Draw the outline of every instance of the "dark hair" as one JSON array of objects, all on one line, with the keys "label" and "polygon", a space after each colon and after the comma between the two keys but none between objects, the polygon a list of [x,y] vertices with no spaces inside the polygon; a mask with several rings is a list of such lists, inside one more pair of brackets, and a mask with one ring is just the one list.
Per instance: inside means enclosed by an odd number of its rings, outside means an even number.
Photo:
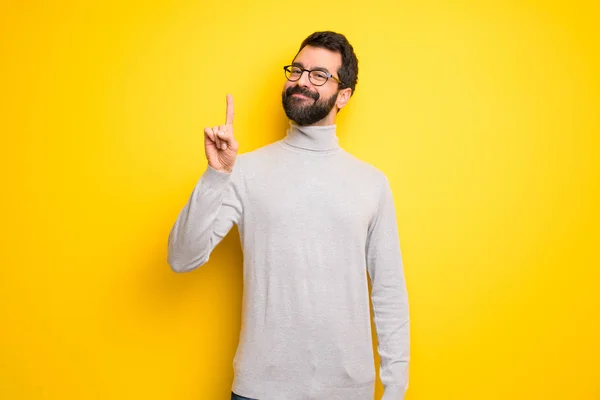
[{"label": "dark hair", "polygon": [[320,48],[324,48],[331,51],[340,53],[342,58],[342,64],[340,68],[337,72],[341,82],[340,89],[349,88],[352,90],[351,95],[354,94],[355,89],[358,79],[358,60],[352,47],[344,35],[330,31],[315,32],[306,38],[301,45],[298,53],[306,46],[311,46]]}]

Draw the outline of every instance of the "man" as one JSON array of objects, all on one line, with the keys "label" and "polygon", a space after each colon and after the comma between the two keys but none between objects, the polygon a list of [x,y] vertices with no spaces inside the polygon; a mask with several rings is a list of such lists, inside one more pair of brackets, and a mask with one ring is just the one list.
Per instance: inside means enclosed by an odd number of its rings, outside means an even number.
[{"label": "man", "polygon": [[339,148],[335,120],[339,110],[348,103],[357,83],[358,63],[352,47],[343,35],[328,31],[315,33],[305,39],[291,65],[284,68],[287,79],[282,94],[283,107],[291,123],[284,138],[254,151],[238,155],[238,144],[234,136],[232,96],[227,97],[226,125],[205,129],[205,150],[209,164],[169,234],[168,262],[175,272],[185,272],[205,264],[211,252],[236,223],[239,229],[244,255],[244,284],[242,325],[239,344],[233,363],[235,374],[231,399],[286,400],[373,400],[375,374],[371,332],[367,273],[371,278],[373,307],[381,365],[380,374],[384,389],[383,400],[402,400],[408,385],[409,335],[408,304],[393,199],[389,183],[383,173]]}]

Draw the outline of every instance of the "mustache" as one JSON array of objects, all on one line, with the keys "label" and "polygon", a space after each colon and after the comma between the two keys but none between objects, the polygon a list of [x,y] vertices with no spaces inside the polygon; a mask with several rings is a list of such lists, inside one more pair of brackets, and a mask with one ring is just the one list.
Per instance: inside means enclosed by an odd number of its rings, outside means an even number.
[{"label": "mustache", "polygon": [[316,101],[318,100],[320,96],[318,92],[313,92],[306,88],[298,86],[292,86],[294,87],[289,87],[286,91],[286,96],[288,97],[294,94],[300,94],[313,99]]}]

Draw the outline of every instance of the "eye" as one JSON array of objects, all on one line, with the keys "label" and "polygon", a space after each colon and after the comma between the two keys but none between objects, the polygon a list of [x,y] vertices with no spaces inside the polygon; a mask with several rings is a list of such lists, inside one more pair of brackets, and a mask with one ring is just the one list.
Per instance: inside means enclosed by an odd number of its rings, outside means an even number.
[{"label": "eye", "polygon": [[311,78],[314,84],[323,84],[327,81],[328,77],[327,73],[323,71],[313,71],[311,74]]},{"label": "eye", "polygon": [[291,69],[291,73],[295,75],[298,75],[302,73],[302,69],[298,67],[292,67]]}]

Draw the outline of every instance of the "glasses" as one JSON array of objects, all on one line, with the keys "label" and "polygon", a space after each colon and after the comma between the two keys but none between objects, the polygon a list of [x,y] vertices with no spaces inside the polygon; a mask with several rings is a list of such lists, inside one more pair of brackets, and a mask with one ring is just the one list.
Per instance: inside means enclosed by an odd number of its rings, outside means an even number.
[{"label": "glasses", "polygon": [[283,66],[286,78],[290,81],[294,82],[299,80],[304,72],[308,72],[309,81],[316,86],[321,86],[325,84],[330,77],[341,85],[343,83],[337,78],[330,73],[322,70],[310,70],[302,68],[298,66],[291,65]]}]

